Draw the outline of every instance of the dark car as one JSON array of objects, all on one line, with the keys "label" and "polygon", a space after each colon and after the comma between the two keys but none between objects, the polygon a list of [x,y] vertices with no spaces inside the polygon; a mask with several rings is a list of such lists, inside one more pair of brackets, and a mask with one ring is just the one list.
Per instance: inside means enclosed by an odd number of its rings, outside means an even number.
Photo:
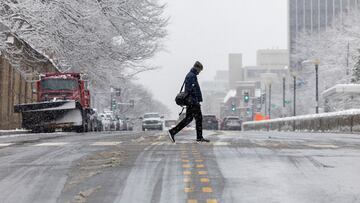
[{"label": "dark car", "polygon": [[218,130],[219,128],[219,124],[218,120],[215,115],[203,115],[203,129],[208,130]]},{"label": "dark car", "polygon": [[233,116],[229,116],[224,118],[222,123],[221,125],[221,129],[224,130],[241,130],[242,124],[242,122],[239,117]]}]

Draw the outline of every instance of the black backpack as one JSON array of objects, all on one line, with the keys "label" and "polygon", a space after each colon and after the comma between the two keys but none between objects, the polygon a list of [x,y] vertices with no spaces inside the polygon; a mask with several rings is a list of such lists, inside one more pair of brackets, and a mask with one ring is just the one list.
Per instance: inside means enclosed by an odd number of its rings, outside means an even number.
[{"label": "black backpack", "polygon": [[183,91],[182,92],[183,88],[184,90],[185,80],[181,88],[179,93],[177,95],[175,99],[176,104],[182,107],[186,106],[190,106],[192,104],[192,100],[189,92]]}]

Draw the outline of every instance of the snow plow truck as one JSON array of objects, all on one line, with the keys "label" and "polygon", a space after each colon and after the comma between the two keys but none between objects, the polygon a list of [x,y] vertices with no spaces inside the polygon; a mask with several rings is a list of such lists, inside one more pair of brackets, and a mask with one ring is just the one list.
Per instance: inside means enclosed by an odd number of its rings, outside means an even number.
[{"label": "snow plow truck", "polygon": [[82,79],[82,74],[78,73],[47,73],[44,75],[40,75],[40,79],[36,83],[35,93],[37,94],[37,102],[33,103],[15,105],[13,110],[17,113],[21,113],[22,117],[22,127],[36,133],[39,132],[53,132],[57,129],[61,129],[64,131],[69,131],[86,132],[91,130],[93,119],[91,119],[94,113],[94,112],[90,107],[90,93],[87,89],[87,82]]}]

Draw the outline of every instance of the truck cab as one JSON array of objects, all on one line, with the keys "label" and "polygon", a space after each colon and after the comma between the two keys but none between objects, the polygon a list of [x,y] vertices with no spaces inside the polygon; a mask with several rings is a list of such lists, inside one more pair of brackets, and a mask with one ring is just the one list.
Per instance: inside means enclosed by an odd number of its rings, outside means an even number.
[{"label": "truck cab", "polygon": [[48,73],[48,74],[40,76],[40,80],[37,83],[37,91],[38,101],[41,102],[56,100],[74,100],[80,103],[82,107],[86,108],[90,108],[90,94],[87,88],[87,82],[81,78],[81,74],[77,73]]}]

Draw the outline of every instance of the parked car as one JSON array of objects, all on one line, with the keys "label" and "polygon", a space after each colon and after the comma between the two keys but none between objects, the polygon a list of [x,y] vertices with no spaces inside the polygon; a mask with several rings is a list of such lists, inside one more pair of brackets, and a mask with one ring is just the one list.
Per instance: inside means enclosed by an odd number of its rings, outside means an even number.
[{"label": "parked car", "polygon": [[225,117],[222,122],[221,127],[222,130],[241,130],[242,121],[241,121],[239,117],[235,116],[227,116],[229,117]]},{"label": "parked car", "polygon": [[142,120],[142,129],[143,131],[148,130],[163,130],[163,116],[160,116],[159,113],[147,113],[141,118]]},{"label": "parked car", "polygon": [[101,119],[100,113],[99,115],[96,109],[93,109],[94,112],[93,113],[90,117],[90,131],[101,131],[103,130],[102,121],[102,117]]},{"label": "parked car", "polygon": [[165,128],[169,128],[168,129],[173,127],[176,126],[176,122],[178,121],[175,120],[165,120]]},{"label": "parked car", "polygon": [[111,123],[112,123],[111,119],[111,115],[109,114],[100,114],[100,119],[101,117],[102,123],[103,131],[110,131],[111,129]]},{"label": "parked car", "polygon": [[128,131],[132,131],[134,126],[134,125],[133,121],[129,118],[127,118],[123,121],[124,125],[124,126],[123,130]]},{"label": "parked car", "polygon": [[215,115],[203,115],[203,129],[208,130],[218,130],[219,128],[219,122]]}]

